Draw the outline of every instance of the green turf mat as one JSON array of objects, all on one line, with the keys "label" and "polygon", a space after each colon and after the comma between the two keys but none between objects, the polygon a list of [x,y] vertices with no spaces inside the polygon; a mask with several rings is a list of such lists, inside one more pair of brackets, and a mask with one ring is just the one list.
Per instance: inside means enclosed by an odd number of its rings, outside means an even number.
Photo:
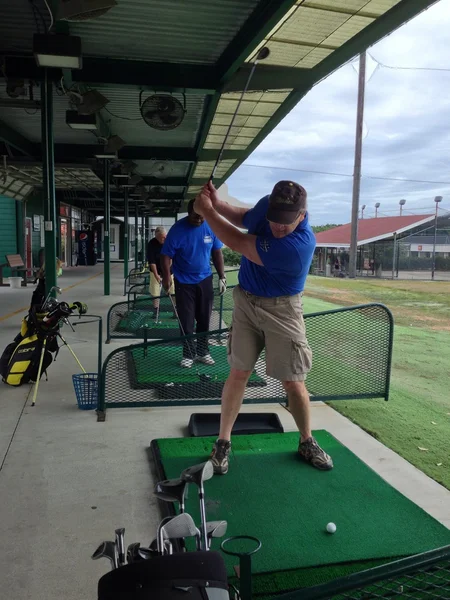
[{"label": "green turf mat", "polygon": [[[199,379],[195,369],[197,365],[201,373],[210,374],[213,381],[223,382],[227,379],[229,372],[229,366],[227,360],[227,346],[210,346],[210,353],[217,364],[210,366],[199,363],[189,369],[181,367],[182,351],[182,346],[148,346],[146,357],[143,348],[136,348],[130,352],[134,365],[136,383],[140,385],[165,383],[169,382],[178,383],[197,383]],[[264,385],[264,380],[254,372],[249,379],[249,385],[255,384]]]},{"label": "green turf mat", "polygon": [[[394,489],[326,431],[316,431],[316,439],[333,458],[336,467],[331,472],[320,472],[299,461],[296,455],[298,433],[250,435],[234,437],[229,473],[224,477],[216,477],[205,483],[207,519],[226,519],[229,524],[227,535],[252,535],[261,539],[263,547],[254,557],[255,592],[267,594],[316,584],[396,558],[430,550],[450,543],[450,531]],[[156,440],[166,478],[178,477],[183,468],[207,460],[214,438],[178,438]],[[187,509],[195,519],[199,519],[197,496],[192,486],[187,503]],[[326,524],[331,521],[337,524],[337,532],[333,536],[325,532]],[[226,556],[230,575],[235,559]]]},{"label": "green turf mat", "polygon": [[150,310],[134,310],[123,316],[116,326],[115,330],[118,332],[134,332],[144,327],[151,329],[169,329],[178,328],[178,321],[172,318],[174,312],[160,312],[158,318],[158,323],[154,323],[156,318]]}]

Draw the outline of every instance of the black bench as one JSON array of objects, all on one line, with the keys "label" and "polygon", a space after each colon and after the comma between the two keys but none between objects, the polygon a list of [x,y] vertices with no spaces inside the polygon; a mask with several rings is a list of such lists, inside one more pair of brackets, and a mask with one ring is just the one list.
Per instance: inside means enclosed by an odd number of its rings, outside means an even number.
[{"label": "black bench", "polygon": [[22,286],[26,287],[28,282],[27,275],[28,270],[29,271],[35,272],[39,269],[33,268],[27,268],[20,254],[10,254],[5,256],[7,262],[0,265],[0,286],[7,286],[8,284],[3,283],[3,268],[7,267],[11,268],[12,276],[19,276],[18,274],[20,273],[22,277]]}]

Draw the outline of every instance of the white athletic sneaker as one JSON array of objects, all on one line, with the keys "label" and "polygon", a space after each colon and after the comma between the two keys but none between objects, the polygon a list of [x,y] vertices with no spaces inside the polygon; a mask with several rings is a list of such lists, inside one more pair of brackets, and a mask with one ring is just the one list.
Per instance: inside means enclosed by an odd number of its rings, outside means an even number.
[{"label": "white athletic sneaker", "polygon": [[215,363],[214,359],[212,358],[210,354],[206,354],[208,355],[200,356],[196,356],[196,361],[208,365],[214,365]]},{"label": "white athletic sneaker", "polygon": [[189,358],[183,358],[181,361],[180,366],[184,368],[191,368],[193,364],[193,359]]}]

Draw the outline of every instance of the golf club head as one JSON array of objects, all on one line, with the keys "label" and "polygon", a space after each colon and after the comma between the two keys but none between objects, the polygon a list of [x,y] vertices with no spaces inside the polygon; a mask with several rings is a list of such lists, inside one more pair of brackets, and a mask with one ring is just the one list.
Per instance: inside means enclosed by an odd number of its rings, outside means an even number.
[{"label": "golf club head", "polygon": [[206,527],[207,531],[209,537],[214,538],[218,538],[224,536],[227,530],[227,521],[221,520],[217,521],[210,521],[206,523]]},{"label": "golf club head", "polygon": [[184,470],[181,474],[181,478],[182,480],[190,483],[194,483],[199,486],[200,486],[202,482],[210,479],[213,477],[214,471],[213,465],[211,461],[206,461],[206,462],[195,465]]},{"label": "golf club head", "polygon": [[148,560],[157,556],[159,556],[158,550],[142,547],[138,549],[138,554],[140,559],[143,560]]},{"label": "golf club head", "polygon": [[163,526],[162,531],[163,539],[179,539],[187,537],[194,537],[198,535],[198,530],[190,514],[186,513],[182,513],[174,517]]},{"label": "golf club head", "polygon": [[269,56],[270,52],[270,51],[268,47],[264,46],[258,52],[256,59],[258,61],[266,59]]},{"label": "golf club head", "polygon": [[186,488],[187,482],[179,478],[178,479],[166,480],[158,482],[155,487],[154,494],[157,498],[167,502],[173,502],[178,501],[181,505],[184,501],[184,499]]},{"label": "golf club head", "polygon": [[117,561],[117,557],[115,543],[111,541],[103,541],[99,546],[92,555],[91,557],[93,560],[97,560],[101,558],[108,558],[111,564],[111,568],[114,569],[118,567]]},{"label": "golf club head", "polygon": [[127,549],[127,560],[128,564],[135,562],[138,560],[141,560],[139,554],[140,543],[139,542],[135,542],[135,543],[130,544]]}]

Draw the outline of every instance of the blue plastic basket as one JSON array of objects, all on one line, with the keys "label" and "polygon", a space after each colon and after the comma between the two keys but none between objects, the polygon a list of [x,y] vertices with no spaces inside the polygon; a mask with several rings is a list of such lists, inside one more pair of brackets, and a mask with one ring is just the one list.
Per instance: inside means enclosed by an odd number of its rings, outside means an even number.
[{"label": "blue plastic basket", "polygon": [[81,374],[72,375],[73,383],[79,409],[84,410],[92,410],[97,408],[98,402],[98,373],[83,373]]}]

